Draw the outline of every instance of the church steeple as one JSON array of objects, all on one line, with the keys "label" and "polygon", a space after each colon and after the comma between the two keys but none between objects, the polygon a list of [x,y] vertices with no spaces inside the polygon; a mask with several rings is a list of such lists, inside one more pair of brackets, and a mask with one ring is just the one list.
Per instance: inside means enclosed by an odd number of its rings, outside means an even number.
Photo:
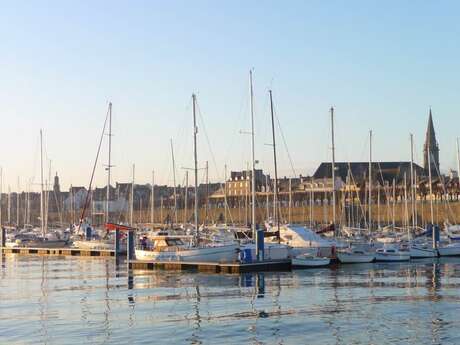
[{"label": "church steeple", "polygon": [[60,188],[59,179],[57,172],[56,173],[56,174],[54,178],[54,184],[53,189],[56,194],[57,192],[57,196],[60,192]]},{"label": "church steeple", "polygon": [[430,107],[428,123],[426,134],[426,137],[424,147],[424,169],[428,172],[428,148],[431,155],[431,171],[434,176],[437,174],[437,170],[439,170],[439,148],[435,133],[432,116],[432,111]]}]

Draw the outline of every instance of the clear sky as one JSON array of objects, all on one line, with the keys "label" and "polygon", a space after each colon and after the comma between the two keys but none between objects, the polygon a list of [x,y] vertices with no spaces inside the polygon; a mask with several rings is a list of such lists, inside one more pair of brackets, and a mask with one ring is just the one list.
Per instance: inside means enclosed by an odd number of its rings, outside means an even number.
[{"label": "clear sky", "polygon": [[[374,131],[374,160],[409,160],[409,132],[415,134],[417,162],[421,162],[429,105],[433,108],[434,123],[440,146],[441,169],[456,168],[455,139],[459,136],[460,4],[456,1],[82,1],[2,1],[0,7],[0,96],[1,138],[0,163],[4,171],[4,192],[8,183],[15,191],[19,175],[23,189],[26,181],[34,177],[35,189],[39,180],[39,128],[44,130],[46,155],[52,162],[52,171],[60,174],[62,187],[88,184],[108,101],[113,101],[113,179],[128,182],[131,178],[131,164],[136,163],[136,182],[150,183],[152,169],[156,170],[156,183],[172,183],[170,139],[174,141],[178,183],[184,182],[185,167],[192,166],[192,135],[191,94],[196,91],[200,110],[199,133],[199,164],[209,161],[211,180],[223,179],[225,163],[229,170],[242,170],[250,159],[250,138],[239,131],[249,129],[248,70],[254,68],[256,120],[256,155],[262,168],[272,172],[269,113],[267,89],[273,88],[276,111],[296,174],[310,175],[321,161],[330,160],[329,106],[336,107],[336,161],[368,160],[369,129]],[[280,176],[293,174],[284,143],[278,136]],[[106,183],[102,160],[97,167],[97,186]],[[101,158],[106,161],[107,151],[105,147]]]}]

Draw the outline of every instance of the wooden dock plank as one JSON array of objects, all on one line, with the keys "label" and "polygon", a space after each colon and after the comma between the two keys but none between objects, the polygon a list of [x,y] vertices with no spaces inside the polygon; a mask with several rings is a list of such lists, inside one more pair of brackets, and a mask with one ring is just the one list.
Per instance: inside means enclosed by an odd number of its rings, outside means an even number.
[{"label": "wooden dock plank", "polygon": [[285,271],[291,269],[291,260],[257,262],[251,263],[226,263],[192,262],[176,262],[170,261],[166,262],[152,261],[146,261],[134,260],[129,263],[129,267],[132,269],[151,270],[160,269],[177,271],[182,270],[213,273],[222,273],[233,274],[254,272],[267,271]]},{"label": "wooden dock plank", "polygon": [[2,253],[7,254],[33,255],[48,256],[81,256],[88,257],[114,257],[116,253],[112,250],[89,250],[73,248],[66,247],[62,248],[37,248],[17,247],[13,248],[7,247],[0,248]]}]

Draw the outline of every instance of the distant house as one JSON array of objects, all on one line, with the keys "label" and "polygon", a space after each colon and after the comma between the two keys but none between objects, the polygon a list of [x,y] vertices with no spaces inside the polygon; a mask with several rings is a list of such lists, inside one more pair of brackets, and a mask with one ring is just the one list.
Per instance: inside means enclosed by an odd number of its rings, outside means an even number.
[{"label": "distant house", "polygon": [[87,191],[85,187],[71,187],[69,190],[69,194],[67,194],[67,197],[63,200],[64,210],[68,210],[72,209],[77,210],[83,207],[87,196]]}]

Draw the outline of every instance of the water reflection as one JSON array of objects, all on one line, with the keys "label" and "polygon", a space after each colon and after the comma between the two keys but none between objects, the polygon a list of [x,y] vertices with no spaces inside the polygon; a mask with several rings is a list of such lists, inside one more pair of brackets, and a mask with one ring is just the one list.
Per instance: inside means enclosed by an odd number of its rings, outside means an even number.
[{"label": "water reflection", "polygon": [[4,343],[15,343],[15,334],[20,334],[22,343],[72,343],[84,341],[88,343],[137,343],[156,340],[166,343],[187,343],[191,344],[214,343],[268,343],[379,344],[383,343],[432,344],[460,343],[456,330],[460,325],[457,317],[460,300],[460,258],[438,259],[396,264],[366,264],[288,272],[274,272],[234,275],[157,271],[128,271],[126,265],[109,259],[59,258],[2,256],[0,292],[0,337]]},{"label": "water reflection", "polygon": [[45,343],[49,343],[48,324],[48,281],[47,277],[48,277],[47,267],[48,261],[44,257],[40,259],[41,276],[40,289],[41,295],[38,301],[39,306],[40,324],[40,331],[41,337]]}]

